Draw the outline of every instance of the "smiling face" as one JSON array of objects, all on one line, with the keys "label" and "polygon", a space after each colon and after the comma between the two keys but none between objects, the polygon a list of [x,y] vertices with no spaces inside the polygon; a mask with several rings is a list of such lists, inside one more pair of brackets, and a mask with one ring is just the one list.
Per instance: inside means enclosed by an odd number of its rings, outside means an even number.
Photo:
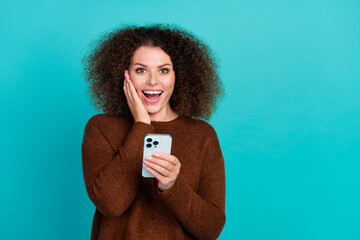
[{"label": "smiling face", "polygon": [[144,104],[149,114],[152,121],[167,121],[176,117],[177,115],[170,107],[169,101],[174,89],[175,81],[175,73],[173,69],[173,64],[168,54],[166,54],[160,47],[141,46],[135,51],[130,63],[129,72],[130,78],[140,98]]}]

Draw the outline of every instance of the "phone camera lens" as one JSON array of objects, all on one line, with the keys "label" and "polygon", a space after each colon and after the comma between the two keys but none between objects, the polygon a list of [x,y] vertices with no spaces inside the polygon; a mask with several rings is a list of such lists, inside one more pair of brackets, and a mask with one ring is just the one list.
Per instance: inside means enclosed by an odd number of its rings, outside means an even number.
[{"label": "phone camera lens", "polygon": [[160,143],[158,141],[154,141],[153,143],[154,145],[158,145]]},{"label": "phone camera lens", "polygon": [[147,138],[147,142],[152,142],[152,138]]},{"label": "phone camera lens", "polygon": [[152,144],[148,143],[147,145],[146,143],[146,147],[151,148]]}]

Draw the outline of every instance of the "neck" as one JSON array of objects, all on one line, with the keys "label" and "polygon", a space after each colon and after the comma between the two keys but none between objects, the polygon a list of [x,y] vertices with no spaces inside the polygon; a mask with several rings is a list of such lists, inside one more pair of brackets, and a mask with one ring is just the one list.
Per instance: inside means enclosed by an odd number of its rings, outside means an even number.
[{"label": "neck", "polygon": [[156,113],[153,114],[149,113],[151,121],[158,121],[162,122],[169,121],[173,120],[178,117],[178,114],[169,107],[171,106],[168,106],[160,112]]}]

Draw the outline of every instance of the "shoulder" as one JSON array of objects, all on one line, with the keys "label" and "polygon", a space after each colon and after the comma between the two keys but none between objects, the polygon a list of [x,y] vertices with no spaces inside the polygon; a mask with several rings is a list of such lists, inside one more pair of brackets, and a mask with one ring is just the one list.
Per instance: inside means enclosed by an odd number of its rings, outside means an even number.
[{"label": "shoulder", "polygon": [[215,130],[213,126],[209,123],[203,120],[199,119],[192,118],[188,117],[184,117],[184,122],[186,126],[186,128],[190,130],[194,133],[197,133],[202,135],[207,136],[211,138],[216,138],[217,140],[217,135]]},{"label": "shoulder", "polygon": [[118,125],[129,124],[131,121],[132,120],[128,118],[111,116],[106,114],[96,114],[89,119],[86,125],[89,126],[96,126],[101,128],[105,128],[108,126],[114,126]]},{"label": "shoulder", "polygon": [[209,123],[203,120],[194,118],[187,117],[183,117],[183,120],[181,128],[184,129],[187,135],[191,136],[191,139],[197,139],[195,140],[201,142],[202,146],[204,147],[206,146],[211,148],[216,147],[216,148],[220,145],[219,141],[218,136],[214,127]]},{"label": "shoulder", "polygon": [[132,119],[122,117],[118,117],[112,116],[105,114],[96,114],[89,119],[85,127],[85,135],[100,131],[102,134],[106,135],[110,135],[114,133],[125,132],[128,130],[132,123]]},{"label": "shoulder", "polygon": [[113,122],[117,122],[122,120],[126,120],[126,118],[118,117],[111,116],[106,114],[95,114],[88,120],[88,124],[99,124]]}]

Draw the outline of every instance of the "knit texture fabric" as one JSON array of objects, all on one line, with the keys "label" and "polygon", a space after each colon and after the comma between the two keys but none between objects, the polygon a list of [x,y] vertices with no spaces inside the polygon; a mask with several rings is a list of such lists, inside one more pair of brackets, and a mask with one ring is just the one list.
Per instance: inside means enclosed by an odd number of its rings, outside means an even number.
[{"label": "knit texture fabric", "polygon": [[[212,126],[204,121],[181,116],[171,121],[165,122],[154,122],[147,124],[120,117],[113,117],[103,114],[98,114],[89,119],[86,125],[82,145],[82,156],[83,172],[87,193],[96,208],[94,216],[91,234],[91,239],[107,240],[118,239],[144,240],[149,239],[173,240],[182,239],[216,239],[220,234],[225,223],[225,174],[224,161],[216,133]],[[157,186],[158,182],[157,178],[145,178],[141,176],[144,136],[149,133],[171,134],[172,138],[172,145],[171,154],[177,157],[181,164],[180,172],[175,182],[168,190],[161,192]]]}]

